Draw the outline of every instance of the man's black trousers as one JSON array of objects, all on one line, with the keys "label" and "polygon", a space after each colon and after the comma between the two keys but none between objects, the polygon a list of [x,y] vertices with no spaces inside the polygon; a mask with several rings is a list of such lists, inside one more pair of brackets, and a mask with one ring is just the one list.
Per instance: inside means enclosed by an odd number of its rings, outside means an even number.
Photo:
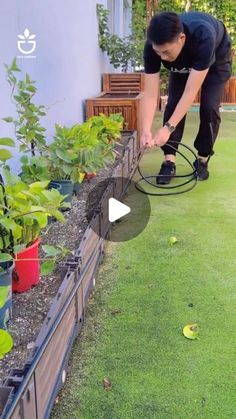
[{"label": "man's black trousers", "polygon": [[[220,115],[219,108],[224,89],[225,81],[216,80],[215,74],[209,72],[206,77],[201,88],[200,113],[200,121],[199,130],[194,143],[195,148],[198,150],[198,155],[205,157],[209,156],[212,152],[214,143],[218,134],[220,124],[221,120]],[[189,74],[180,74],[171,72],[169,77],[168,100],[164,115],[164,125],[172,115],[183,93],[187,80]],[[180,121],[175,130],[170,136],[169,140],[162,148],[165,154],[175,154],[175,151],[167,145],[170,140],[180,142],[182,138],[183,134],[186,116],[185,117]],[[172,144],[177,148],[176,144]]]}]

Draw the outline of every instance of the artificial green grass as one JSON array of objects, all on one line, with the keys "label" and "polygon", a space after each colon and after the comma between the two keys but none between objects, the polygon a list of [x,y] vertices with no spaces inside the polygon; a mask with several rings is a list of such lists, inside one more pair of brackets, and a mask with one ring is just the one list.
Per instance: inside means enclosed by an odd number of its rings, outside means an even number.
[{"label": "artificial green grass", "polygon": [[[53,418],[113,419],[166,418],[172,419],[205,418],[236,418],[236,386],[235,363],[236,354],[235,335],[236,313],[236,246],[235,223],[236,199],[235,172],[236,146],[235,136],[236,120],[235,113],[223,113],[221,130],[215,148],[215,154],[210,163],[210,179],[206,182],[199,182],[191,192],[179,196],[150,198],[152,210],[149,223],[143,232],[132,240],[120,243],[108,243],[106,260],[101,267],[96,287],[89,304],[87,320],[79,340],[75,343],[67,381],[52,415]],[[143,157],[142,166],[144,172],[156,173],[163,155],[156,150],[151,150]],[[188,117],[184,140],[191,146],[199,121],[195,112]],[[200,326],[200,340],[189,341],[182,334],[183,325],[196,321]],[[184,173],[187,169],[184,161],[179,157],[177,169]],[[111,383],[110,390],[103,389],[103,377],[108,377]],[[169,236],[176,236],[178,241],[173,247],[168,244]],[[127,228],[125,218],[114,230]],[[114,309],[119,311],[112,315]]]}]

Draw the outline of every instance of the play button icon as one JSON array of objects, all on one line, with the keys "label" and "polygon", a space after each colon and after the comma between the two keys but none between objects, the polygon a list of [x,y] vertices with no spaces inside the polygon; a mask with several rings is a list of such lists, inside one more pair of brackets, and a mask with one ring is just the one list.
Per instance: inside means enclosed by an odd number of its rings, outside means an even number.
[{"label": "play button icon", "polygon": [[148,195],[142,193],[136,189],[134,181],[124,177],[110,177],[96,183],[88,196],[86,203],[86,217],[91,229],[100,237],[110,241],[117,242],[126,241],[132,239],[141,233],[146,226],[149,220],[151,209]]},{"label": "play button icon", "polygon": [[126,205],[114,198],[109,198],[108,214],[108,218],[110,222],[114,222],[126,215],[131,211],[130,207]]}]

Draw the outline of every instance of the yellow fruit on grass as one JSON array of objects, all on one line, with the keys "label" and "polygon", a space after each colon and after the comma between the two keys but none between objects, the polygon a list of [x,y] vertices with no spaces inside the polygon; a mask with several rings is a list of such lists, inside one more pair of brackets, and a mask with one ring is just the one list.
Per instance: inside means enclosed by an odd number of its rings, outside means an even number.
[{"label": "yellow fruit on grass", "polygon": [[186,338],[194,340],[194,339],[198,339],[199,331],[200,328],[199,327],[197,324],[189,324],[183,327],[183,333]]}]

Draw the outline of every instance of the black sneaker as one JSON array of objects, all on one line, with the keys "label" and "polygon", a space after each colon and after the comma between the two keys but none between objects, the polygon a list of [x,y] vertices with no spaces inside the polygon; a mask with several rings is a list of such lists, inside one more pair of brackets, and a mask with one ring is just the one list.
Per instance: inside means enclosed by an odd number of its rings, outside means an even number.
[{"label": "black sneaker", "polygon": [[168,160],[167,160],[162,163],[159,173],[156,178],[156,183],[159,184],[169,184],[171,180],[172,177],[175,176],[176,172],[176,164]]},{"label": "black sneaker", "polygon": [[201,181],[206,180],[209,178],[208,164],[204,162],[200,159],[199,158],[194,161],[193,166],[195,167],[196,171],[197,179]]}]

